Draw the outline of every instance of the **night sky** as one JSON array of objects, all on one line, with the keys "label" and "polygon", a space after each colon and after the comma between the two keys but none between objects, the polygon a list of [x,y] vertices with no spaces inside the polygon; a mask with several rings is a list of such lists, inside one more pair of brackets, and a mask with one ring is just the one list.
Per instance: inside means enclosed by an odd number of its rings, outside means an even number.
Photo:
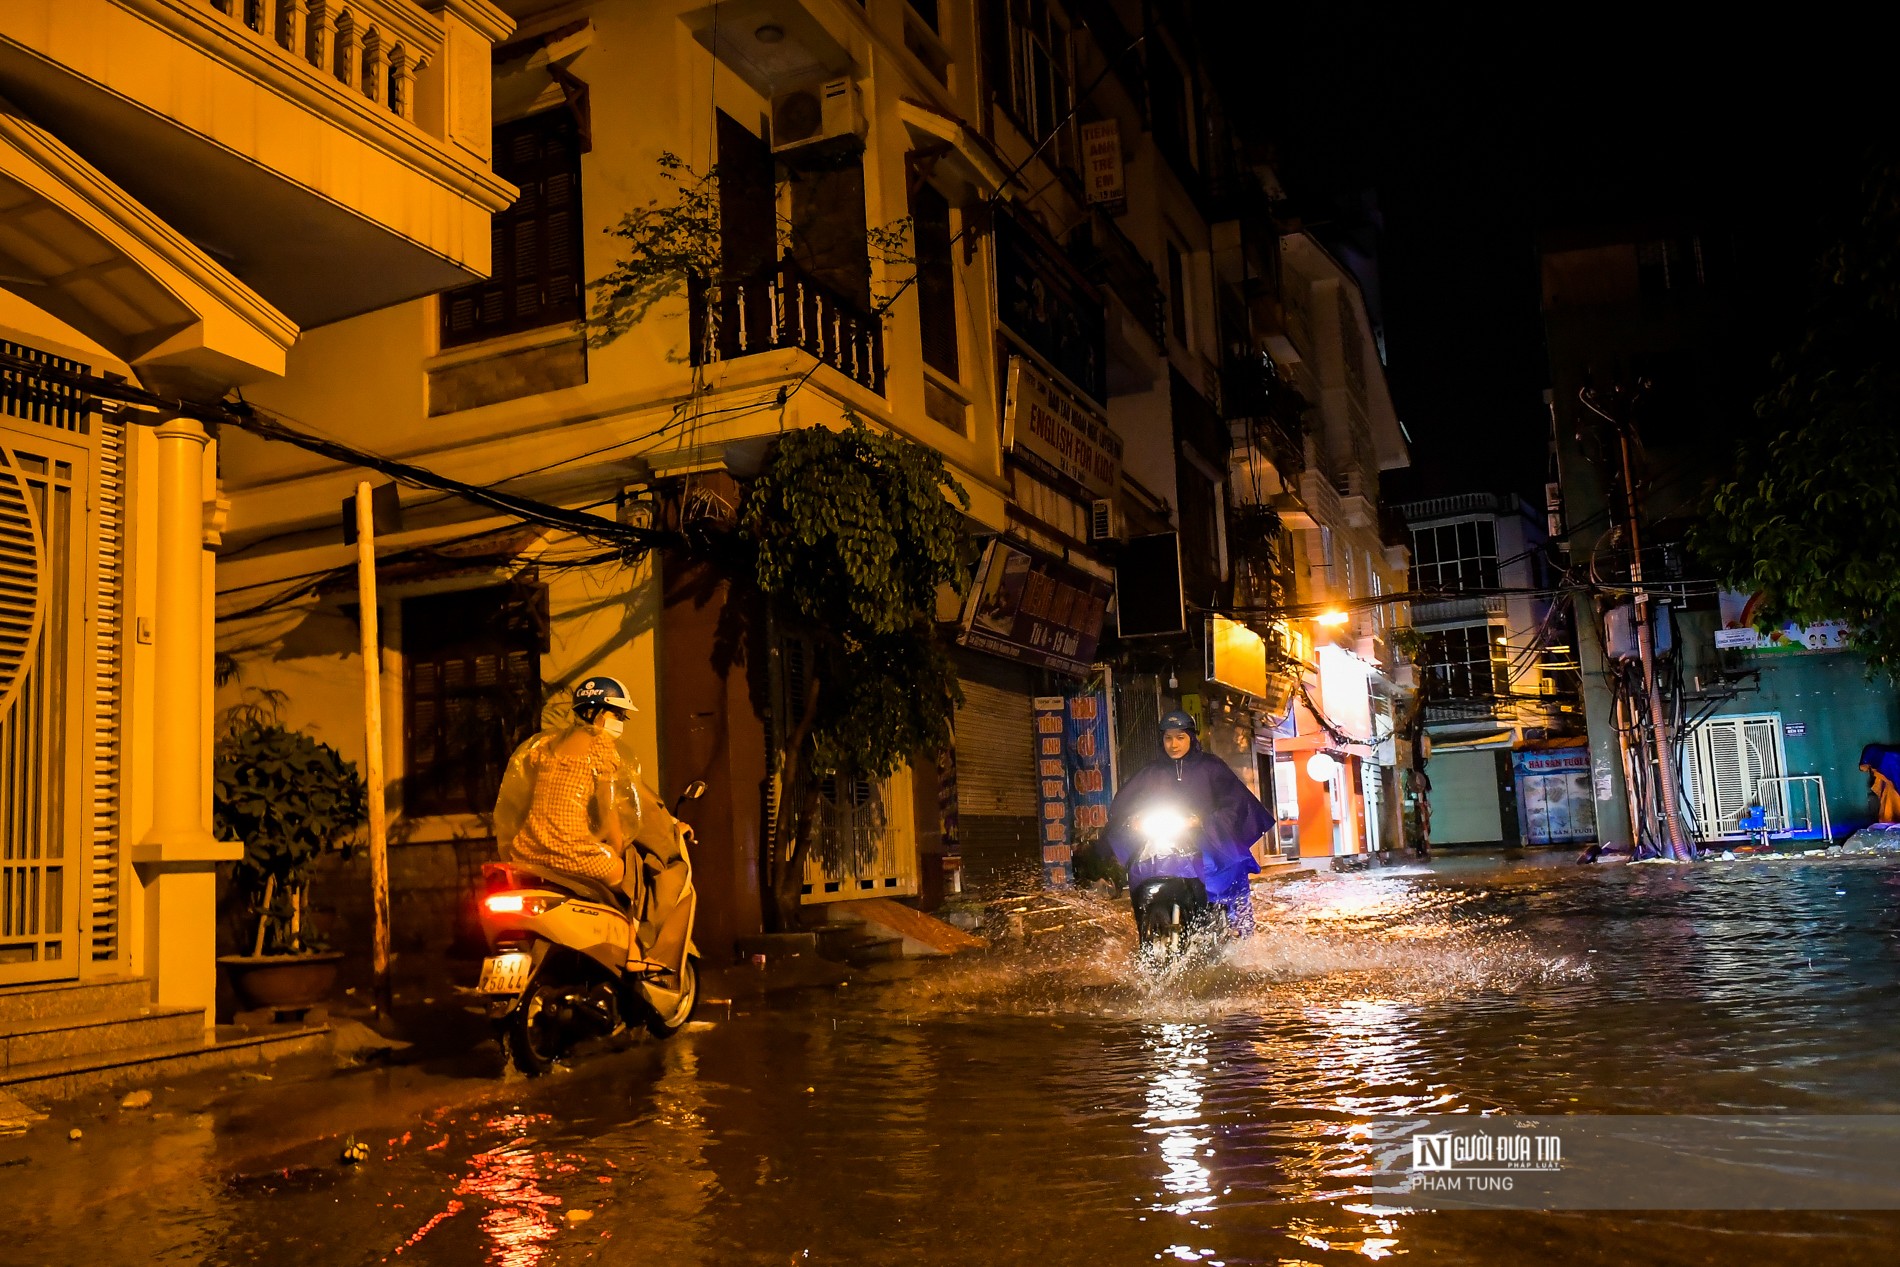
[{"label": "night sky", "polygon": [[1250,86],[1237,100],[1244,130],[1273,144],[1282,181],[1316,232],[1378,237],[1389,375],[1400,415],[1413,437],[1414,469],[1387,479],[1386,498],[1516,487],[1541,505],[1546,417],[1540,394],[1546,385],[1534,250],[1539,230],[1684,217],[1734,233],[1753,279],[1738,300],[1758,310],[1745,324],[1761,341],[1742,358],[1743,372],[1766,375],[1769,354],[1796,332],[1828,226],[1851,214],[1866,154],[1895,117],[1890,70],[1875,63],[1885,41],[1869,30],[1794,20],[1819,10],[1781,10],[1770,25],[1734,8],[1677,16],[1658,4],[1617,21],[1609,9],[1443,11],[1330,0],[1310,5],[1206,5],[1201,12],[1230,82]]}]

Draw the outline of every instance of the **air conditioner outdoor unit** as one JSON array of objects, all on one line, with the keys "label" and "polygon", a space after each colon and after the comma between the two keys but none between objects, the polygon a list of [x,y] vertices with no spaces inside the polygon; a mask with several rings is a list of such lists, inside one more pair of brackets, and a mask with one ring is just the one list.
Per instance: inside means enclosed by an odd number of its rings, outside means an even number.
[{"label": "air conditioner outdoor unit", "polygon": [[772,100],[772,147],[776,155],[843,137],[862,137],[866,129],[859,89],[850,78],[837,78],[779,93]]},{"label": "air conditioner outdoor unit", "polygon": [[1124,534],[1122,520],[1111,499],[1094,499],[1090,504],[1089,537],[1090,541],[1102,541],[1121,540]]}]

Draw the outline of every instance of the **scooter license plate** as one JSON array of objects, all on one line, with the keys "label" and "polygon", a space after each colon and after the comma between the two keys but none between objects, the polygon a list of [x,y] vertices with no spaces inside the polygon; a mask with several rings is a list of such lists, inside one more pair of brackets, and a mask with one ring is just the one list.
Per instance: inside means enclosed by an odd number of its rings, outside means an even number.
[{"label": "scooter license plate", "polygon": [[523,951],[488,957],[484,960],[478,989],[481,993],[517,995],[525,988],[531,969],[531,956]]}]

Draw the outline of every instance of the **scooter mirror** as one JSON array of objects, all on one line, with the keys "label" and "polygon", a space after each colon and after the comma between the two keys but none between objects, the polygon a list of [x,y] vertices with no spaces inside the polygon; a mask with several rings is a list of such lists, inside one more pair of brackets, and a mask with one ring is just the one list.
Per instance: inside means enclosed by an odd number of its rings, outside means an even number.
[{"label": "scooter mirror", "polygon": [[681,792],[680,801],[696,800],[703,796],[707,789],[707,784],[702,780],[694,780]]}]

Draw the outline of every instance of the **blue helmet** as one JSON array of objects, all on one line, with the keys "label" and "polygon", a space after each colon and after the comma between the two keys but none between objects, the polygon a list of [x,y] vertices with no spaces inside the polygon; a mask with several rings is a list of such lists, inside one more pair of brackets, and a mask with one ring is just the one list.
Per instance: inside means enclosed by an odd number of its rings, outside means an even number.
[{"label": "blue helmet", "polygon": [[1192,717],[1183,711],[1173,710],[1160,717],[1159,727],[1163,734],[1169,731],[1181,731],[1193,736],[1198,736],[1198,725]]},{"label": "blue helmet", "polygon": [[573,691],[573,711],[576,717],[584,721],[590,720],[605,708],[614,708],[627,712],[636,711],[624,684],[611,676],[593,676],[581,682]]}]

